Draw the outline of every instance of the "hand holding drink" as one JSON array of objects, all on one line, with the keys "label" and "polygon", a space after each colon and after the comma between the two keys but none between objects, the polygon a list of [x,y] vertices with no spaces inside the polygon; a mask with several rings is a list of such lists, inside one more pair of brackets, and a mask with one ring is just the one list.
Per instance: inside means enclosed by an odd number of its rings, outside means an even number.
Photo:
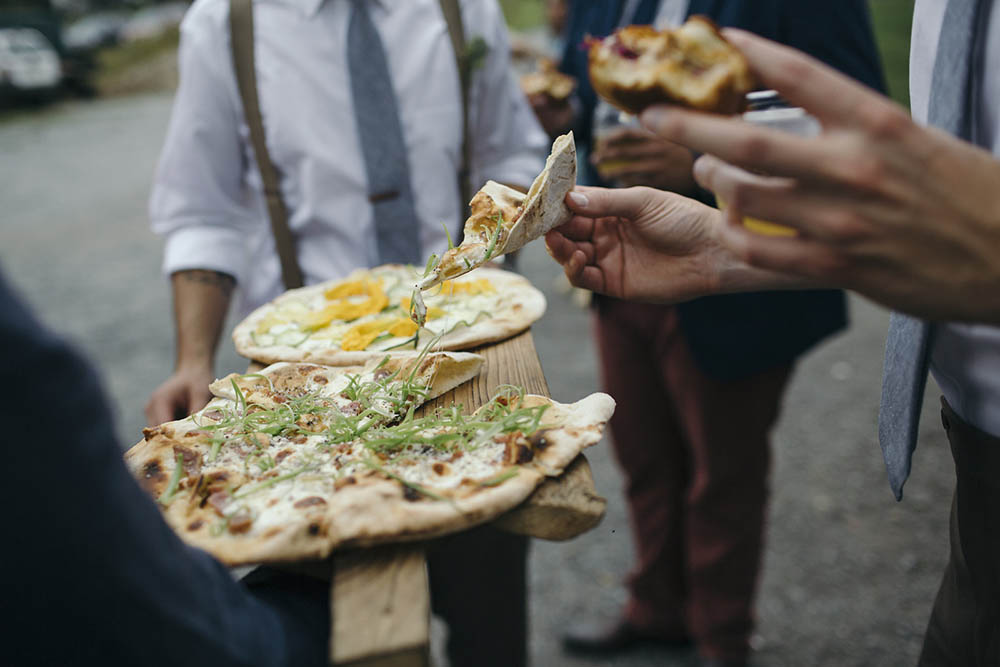
[{"label": "hand holding drink", "polygon": [[[746,122],[787,132],[796,136],[809,137],[817,136],[821,129],[817,120],[800,107],[792,107],[782,100],[774,90],[768,90],[751,93],[746,95],[751,109],[741,116]],[[769,236],[796,236],[796,231],[789,227],[750,217],[743,217],[743,225],[752,231]],[[719,209],[725,211],[726,201],[717,195],[716,199]]]},{"label": "hand holding drink", "polygon": [[606,130],[595,138],[595,146],[590,158],[600,177],[606,182],[617,185],[617,180],[623,173],[627,174],[641,157],[639,152],[648,132],[634,125],[620,125]]},{"label": "hand holding drink", "polygon": [[603,182],[616,187],[629,187],[643,185],[678,192],[690,192],[695,186],[691,172],[694,157],[689,150],[659,137],[641,126],[635,116],[621,112],[604,102],[598,108],[594,130],[594,150],[589,157]]}]

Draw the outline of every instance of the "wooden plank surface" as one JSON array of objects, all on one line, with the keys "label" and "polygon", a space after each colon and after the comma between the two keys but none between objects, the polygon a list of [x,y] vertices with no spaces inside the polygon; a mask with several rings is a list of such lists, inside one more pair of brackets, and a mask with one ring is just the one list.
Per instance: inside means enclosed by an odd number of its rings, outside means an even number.
[{"label": "wooden plank surface", "polygon": [[530,330],[509,339],[468,351],[483,355],[486,359],[484,367],[479,376],[447,393],[425,404],[418,414],[431,411],[440,406],[447,407],[455,403],[463,404],[468,412],[472,412],[488,401],[500,385],[509,384],[523,386],[527,393],[549,396],[549,391],[535,347]]},{"label": "wooden plank surface", "polygon": [[332,626],[330,640],[330,659],[334,665],[404,665],[408,667],[426,667],[429,663],[429,639],[430,605],[427,568],[422,545],[409,544],[350,551],[335,556],[331,595]]}]

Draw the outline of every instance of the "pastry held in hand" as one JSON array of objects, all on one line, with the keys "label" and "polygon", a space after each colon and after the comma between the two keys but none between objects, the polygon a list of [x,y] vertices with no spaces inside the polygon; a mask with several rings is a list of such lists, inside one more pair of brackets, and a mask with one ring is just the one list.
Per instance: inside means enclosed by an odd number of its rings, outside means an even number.
[{"label": "pastry held in hand", "polygon": [[700,110],[728,114],[736,113],[744,107],[746,93],[754,89],[755,82],[745,58],[733,45],[726,40],[712,21],[704,16],[692,16],[679,29],[659,31],[649,26],[627,26],[600,40],[593,40],[589,50],[589,74],[594,90],[611,104],[627,112],[636,114],[652,104],[675,104]]},{"label": "pastry held in hand", "polygon": [[418,290],[426,290],[444,281],[464,274],[504,254],[515,251],[554,228],[568,221],[572,215],[563,200],[576,183],[576,150],[572,132],[556,138],[543,170],[526,194],[500,184],[490,181],[470,201],[470,216],[464,225],[464,239],[460,245],[450,249],[435,263],[433,259],[429,264],[427,275],[417,284]]},{"label": "pastry held in hand", "polygon": [[537,71],[523,75],[520,79],[520,86],[526,96],[544,95],[555,101],[564,102],[570,97],[576,87],[576,79],[559,71],[555,62],[550,59],[544,58],[539,60]]}]

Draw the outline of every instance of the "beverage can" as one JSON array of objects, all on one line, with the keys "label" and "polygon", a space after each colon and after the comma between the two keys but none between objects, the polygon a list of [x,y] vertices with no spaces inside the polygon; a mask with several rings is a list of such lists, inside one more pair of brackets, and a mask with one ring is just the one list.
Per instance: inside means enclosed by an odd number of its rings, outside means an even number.
[{"label": "beverage can", "polygon": [[[803,137],[812,137],[820,134],[821,126],[817,119],[801,108],[789,105],[775,90],[754,91],[747,95],[748,109],[742,116],[743,120],[749,123],[782,131]],[[797,234],[796,230],[787,226],[744,216],[743,223],[745,227],[760,234],[772,236],[793,236]],[[716,199],[720,210],[725,210],[726,202],[717,196]]]}]

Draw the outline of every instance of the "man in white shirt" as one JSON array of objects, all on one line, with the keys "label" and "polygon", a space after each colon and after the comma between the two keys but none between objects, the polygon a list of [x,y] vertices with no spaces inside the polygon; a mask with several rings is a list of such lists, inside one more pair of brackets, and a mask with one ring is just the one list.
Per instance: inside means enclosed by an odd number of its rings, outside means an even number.
[{"label": "man in white shirt", "polygon": [[[911,55],[911,88],[914,119],[885,99],[846,80],[799,53],[735,30],[727,34],[747,56],[763,83],[816,116],[824,127],[820,137],[805,139],[747,125],[740,121],[662,107],[643,113],[643,125],[666,138],[706,154],[695,164],[695,179],[731,204],[725,215],[679,196],[641,188],[620,191],[580,188],[566,199],[579,215],[546,240],[574,284],[625,298],[676,302],[709,293],[835,285],[850,288],[895,309],[936,322],[924,349],[944,395],[943,419],[956,463],[957,486],[952,509],[951,556],[928,624],[920,665],[1000,665],[1000,386],[1000,80],[991,75],[1000,64],[1000,13],[990,0],[916,0]],[[798,231],[794,238],[757,235],[742,226],[743,216],[779,222]],[[896,477],[887,451],[892,487],[899,496],[910,462]],[[919,126],[929,119],[972,140],[968,144],[937,129]],[[948,85],[968,81],[955,97]],[[883,391],[883,408],[898,398]],[[966,29],[956,29],[964,15]]]},{"label": "man in white shirt", "polygon": [[[153,230],[166,238],[164,272],[172,276],[179,327],[177,373],[153,397],[146,415],[156,423],[207,401],[207,382],[214,379],[211,362],[229,295],[213,294],[202,312],[192,313],[206,291],[220,292],[217,273],[232,278],[238,288],[238,313],[246,313],[281,293],[280,269],[264,206],[261,183],[248,136],[230,55],[227,0],[198,0],[182,24],[180,55],[181,81],[149,204]],[[358,142],[344,47],[351,5],[347,0],[264,0],[255,5],[257,83],[268,148],[281,177],[281,190],[298,248],[298,260],[307,284],[340,276],[378,261],[364,162]],[[461,226],[458,173],[461,150],[462,109],[455,54],[437,1],[368,0],[371,17],[383,38],[408,154],[423,257],[446,247],[445,224],[454,232]],[[489,50],[474,71],[470,88],[470,179],[474,190],[488,179],[527,186],[542,166],[547,140],[510,76],[506,29],[499,8],[490,0],[462,2],[468,43],[481,38]],[[193,283],[191,270],[215,272]]]},{"label": "man in white shirt", "polygon": [[[349,49],[348,28],[362,11],[381,39],[384,54],[408,163],[408,188],[417,225],[415,262],[446,248],[447,226],[454,236],[462,224],[459,174],[462,151],[463,109],[456,56],[439,2],[432,0],[260,0],[254,3],[256,79],[268,151],[281,178],[280,187],[305,284],[344,276],[354,269],[381,263],[374,208],[381,194],[368,191],[371,171],[396,166],[374,162],[365,144],[351,86],[360,84]],[[151,197],[152,229],[166,238],[164,270],[171,278],[177,329],[176,372],[153,393],[146,410],[150,423],[160,423],[199,408],[208,400],[216,347],[233,290],[237,290],[241,315],[283,292],[281,272],[234,72],[229,35],[229,1],[196,0],[181,26],[180,85]],[[466,0],[460,3],[468,51],[481,54],[472,62],[468,120],[471,162],[467,167],[473,190],[489,179],[526,187],[542,168],[548,141],[510,74],[507,36],[503,16],[494,0]],[[524,613],[513,631],[494,647],[485,635],[504,635],[506,628],[493,628],[477,636],[455,630],[451,644],[453,664],[518,664],[524,661]],[[507,535],[487,537],[489,553],[514,553],[513,563],[502,568],[513,576],[498,584],[496,594],[523,601],[524,544]],[[488,604],[490,595],[450,610],[461,620],[482,625],[473,608]],[[469,654],[456,653],[458,643],[476,644]],[[461,553],[461,543],[448,548],[448,557]],[[449,604],[443,595],[435,603]]]}]

